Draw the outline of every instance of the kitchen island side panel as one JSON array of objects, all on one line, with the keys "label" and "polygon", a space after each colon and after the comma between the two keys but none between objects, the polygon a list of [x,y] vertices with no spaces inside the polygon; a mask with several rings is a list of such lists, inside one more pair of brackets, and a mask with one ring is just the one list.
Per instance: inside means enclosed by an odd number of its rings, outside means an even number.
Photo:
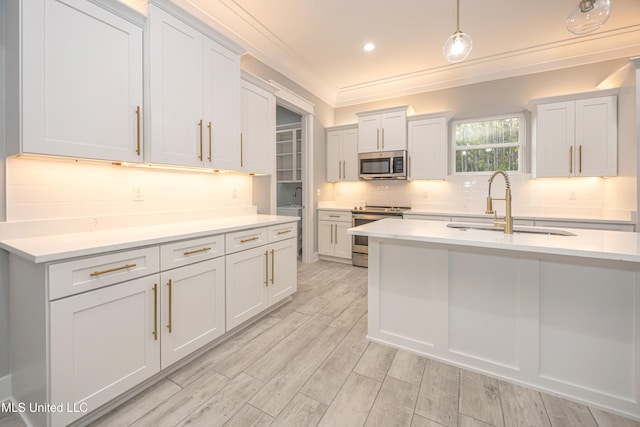
[{"label": "kitchen island side panel", "polygon": [[442,360],[458,366],[482,372],[635,418],[640,420],[640,405],[638,401],[640,362],[638,351],[640,330],[639,318],[640,266],[630,262],[587,260],[582,258],[456,246],[432,243],[369,237],[369,339]]}]

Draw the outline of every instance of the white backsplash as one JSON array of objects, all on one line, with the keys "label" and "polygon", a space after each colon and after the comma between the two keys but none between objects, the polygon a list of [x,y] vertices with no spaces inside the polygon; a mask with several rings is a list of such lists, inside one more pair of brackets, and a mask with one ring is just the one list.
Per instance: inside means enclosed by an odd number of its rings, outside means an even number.
[{"label": "white backsplash", "polygon": [[[522,215],[633,220],[636,203],[635,177],[544,179],[533,179],[527,174],[510,174],[513,198],[512,206],[514,215]],[[488,189],[488,174],[464,177],[450,176],[447,180],[421,181],[397,181],[343,182],[334,184],[334,195],[336,203],[348,204],[351,200],[366,200],[366,204],[409,206],[414,210],[422,210],[433,212],[484,214]],[[492,196],[496,198],[504,197],[504,180],[500,177],[496,177],[492,186]],[[501,201],[496,201],[494,205],[500,214],[505,212]]]},{"label": "white backsplash", "polygon": [[245,214],[256,213],[252,204],[252,178],[246,175],[193,172],[120,166],[102,162],[82,161],[48,158],[8,158],[7,163],[7,223],[60,220],[67,219],[84,219],[94,224],[93,228],[135,225],[195,219],[228,214]]}]

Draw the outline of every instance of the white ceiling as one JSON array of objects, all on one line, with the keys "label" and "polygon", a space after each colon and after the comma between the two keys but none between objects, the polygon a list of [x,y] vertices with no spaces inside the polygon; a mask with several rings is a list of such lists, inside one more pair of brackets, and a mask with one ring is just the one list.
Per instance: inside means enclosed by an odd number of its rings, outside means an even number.
[{"label": "white ceiling", "polygon": [[[332,106],[337,107],[507,77],[624,57],[640,56],[640,0],[612,0],[612,14],[606,25],[597,32],[584,36],[575,36],[566,30],[564,20],[579,0],[461,0],[460,28],[473,38],[473,49],[467,61],[457,64],[448,64],[442,57],[442,44],[456,29],[456,0],[174,0],[178,4],[206,21],[214,22],[217,29],[243,46],[249,53],[311,92]],[[370,40],[378,47],[373,53],[365,53],[361,47]]]}]

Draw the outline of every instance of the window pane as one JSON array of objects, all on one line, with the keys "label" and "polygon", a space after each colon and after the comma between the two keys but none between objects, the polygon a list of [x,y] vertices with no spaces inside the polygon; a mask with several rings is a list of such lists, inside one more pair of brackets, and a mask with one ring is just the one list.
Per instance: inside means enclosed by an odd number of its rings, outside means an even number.
[{"label": "window pane", "polygon": [[515,171],[519,170],[518,164],[519,154],[519,146],[505,147],[460,150],[456,150],[456,172],[491,172],[499,169],[507,171]]},{"label": "window pane", "polygon": [[519,142],[519,132],[520,120],[517,116],[512,118],[508,118],[456,124],[455,129],[455,142],[457,147],[510,143]]}]

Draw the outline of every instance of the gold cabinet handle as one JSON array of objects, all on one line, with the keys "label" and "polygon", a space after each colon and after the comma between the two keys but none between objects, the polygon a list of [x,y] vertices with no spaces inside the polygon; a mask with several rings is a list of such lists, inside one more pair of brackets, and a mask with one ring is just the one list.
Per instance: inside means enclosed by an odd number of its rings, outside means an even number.
[{"label": "gold cabinet handle", "polygon": [[212,160],[212,124],[210,121],[208,124],[209,142],[209,150],[208,161],[211,162]]},{"label": "gold cabinet handle", "polygon": [[167,284],[168,286],[168,322],[167,327],[170,334],[172,331],[172,280],[170,279]]},{"label": "gold cabinet handle", "polygon": [[104,270],[98,271],[96,271],[92,273],[90,273],[90,277],[93,277],[108,273],[131,268],[138,266],[134,263],[132,264],[127,264],[122,266]]},{"label": "gold cabinet handle", "polygon": [[203,159],[203,120],[201,120],[198,122],[199,130],[199,139],[200,143],[199,150],[199,160],[202,161]]},{"label": "gold cabinet handle", "polygon": [[343,160],[342,163],[342,179],[346,179],[346,160]]},{"label": "gold cabinet handle", "polygon": [[240,240],[240,243],[246,243],[252,241],[258,240],[260,238],[256,236],[255,237],[247,238],[249,239],[244,239]]},{"label": "gold cabinet handle", "polygon": [[329,215],[330,218],[340,218],[340,215]]},{"label": "gold cabinet handle", "polygon": [[288,230],[285,230],[277,232],[278,235],[281,235],[289,233],[293,230],[290,229],[286,229]]},{"label": "gold cabinet handle", "polygon": [[157,303],[158,298],[157,297],[158,285],[154,284],[153,290],[154,296],[154,321],[153,319],[154,324],[154,328],[153,332],[154,340],[158,340],[157,321],[157,312],[158,308]]},{"label": "gold cabinet handle", "polygon": [[243,135],[241,132],[240,137],[240,166],[243,167]]},{"label": "gold cabinet handle", "polygon": [[581,175],[582,171],[582,157],[583,159],[582,153],[583,155],[582,145],[579,145],[579,172]]},{"label": "gold cabinet handle", "polygon": [[377,129],[377,149],[381,148],[380,147],[380,129]]},{"label": "gold cabinet handle", "polygon": [[335,238],[335,244],[338,244],[337,233],[337,229],[338,225],[336,223],[335,226],[334,230]]},{"label": "gold cabinet handle", "polygon": [[268,263],[268,251],[265,251],[265,284],[268,288],[268,278],[269,274]]},{"label": "gold cabinet handle", "polygon": [[199,249],[190,251],[186,251],[182,254],[185,256],[191,255],[196,253],[205,252],[211,250],[211,247],[207,247]]},{"label": "gold cabinet handle", "polygon": [[382,149],[384,149],[384,139],[385,141],[384,134],[384,128],[382,128]]},{"label": "gold cabinet handle", "polygon": [[331,224],[330,235],[330,242],[331,244],[335,243],[333,241],[333,230],[334,224]]},{"label": "gold cabinet handle", "polygon": [[275,251],[273,248],[271,251],[271,283],[274,284],[275,258]]},{"label": "gold cabinet handle", "polygon": [[140,106],[137,106],[136,111],[137,134],[137,147],[136,152],[139,157],[141,153],[141,122],[140,124],[141,119],[141,115]]},{"label": "gold cabinet handle", "polygon": [[573,172],[573,146],[571,146],[569,147],[570,157],[570,169],[569,171],[571,175]]}]

